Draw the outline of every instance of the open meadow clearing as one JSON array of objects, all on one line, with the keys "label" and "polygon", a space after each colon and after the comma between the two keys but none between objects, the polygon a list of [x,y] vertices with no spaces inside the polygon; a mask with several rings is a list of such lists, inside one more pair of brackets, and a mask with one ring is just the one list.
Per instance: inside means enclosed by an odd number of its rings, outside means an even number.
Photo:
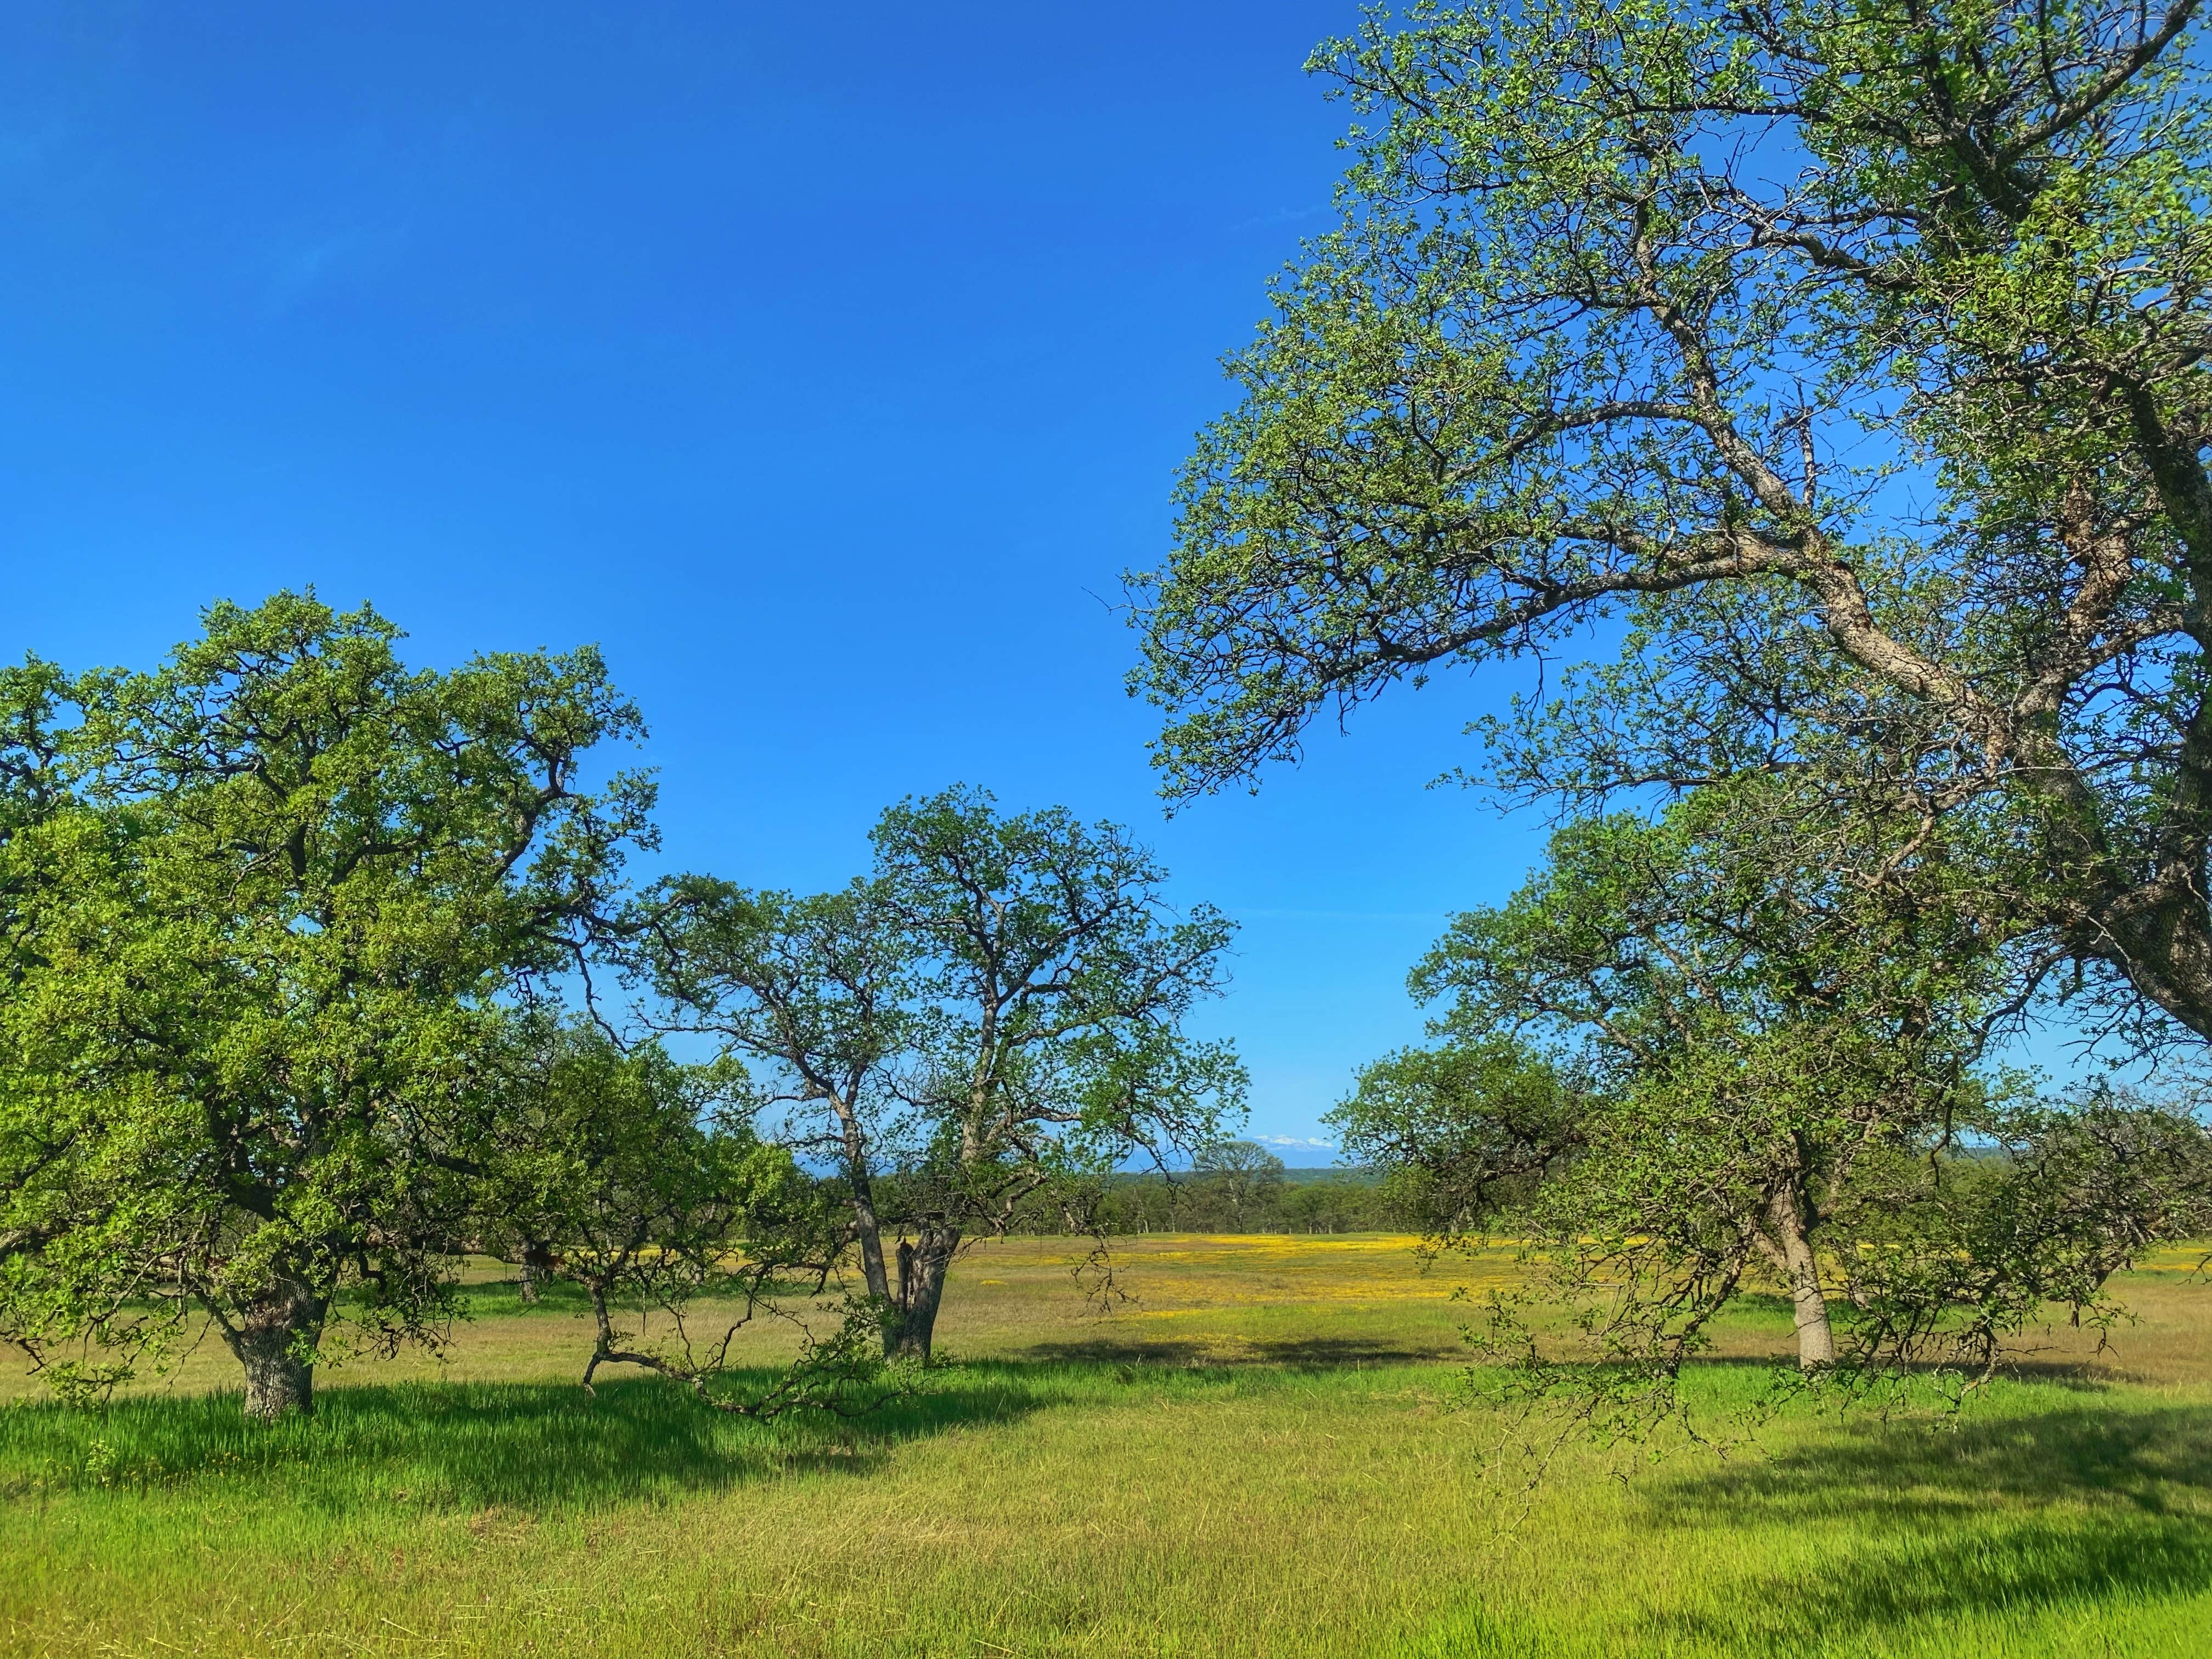
[{"label": "open meadow clearing", "polygon": [[[1655,1464],[1572,1452],[1528,1500],[1515,1466],[1486,1460],[1495,1422],[1452,1404],[1460,1285],[1510,1274],[1505,1256],[1422,1271],[1407,1238],[1147,1237],[1115,1247],[1133,1301],[1103,1321],[1084,1312],[1066,1240],[1021,1238],[977,1249],[954,1272],[943,1338],[954,1359],[928,1394],[855,1425],[718,1419],[664,1382],[623,1378],[585,1398],[574,1382],[590,1341],[580,1309],[561,1298],[524,1310],[508,1284],[485,1283],[447,1361],[360,1362],[328,1372],[313,1419],[244,1423],[228,1365],[197,1355],[170,1384],[84,1413],[21,1397],[0,1416],[5,1504],[0,1638],[9,1653],[1559,1655],[2179,1655],[2197,1652],[2212,1613],[2212,1378],[2203,1294],[2175,1259],[2126,1282],[2136,1322],[2102,1356],[2074,1333],[2053,1333],[2032,1377],[2002,1382],[1948,1427],[1929,1415],[1785,1418],[1727,1460],[1682,1448]],[[1691,1392],[1709,1410],[1751,1395],[1761,1372],[1727,1360],[1701,1368]],[[1786,1313],[1745,1315],[1722,1346],[1736,1360],[1786,1346]]]},{"label": "open meadow clearing", "polygon": [[2212,0],[1166,0],[1152,4],[167,5],[23,0],[0,9],[7,591],[0,635],[0,1658],[983,1659],[2205,1659],[2212,1634]]}]

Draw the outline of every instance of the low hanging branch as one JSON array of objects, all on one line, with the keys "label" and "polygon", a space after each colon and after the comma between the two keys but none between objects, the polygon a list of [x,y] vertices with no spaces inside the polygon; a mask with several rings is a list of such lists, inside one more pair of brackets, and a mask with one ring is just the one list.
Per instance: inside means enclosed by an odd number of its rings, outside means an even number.
[{"label": "low hanging branch", "polygon": [[[871,1305],[848,1300],[833,1332],[822,1335],[789,1303],[821,1296],[835,1281],[848,1235],[832,1194],[799,1169],[787,1148],[762,1141],[751,1125],[752,1102],[743,1073],[726,1065],[682,1066],[654,1043],[626,1049],[594,1021],[565,1023],[540,1012],[513,1018],[487,1087],[494,1099],[495,1157],[485,1174],[485,1244],[586,1292],[595,1316],[594,1345],[581,1380],[588,1393],[603,1366],[631,1365],[678,1383],[714,1410],[763,1419],[803,1409],[860,1416],[911,1391],[867,1351],[876,1317]],[[731,1351],[739,1334],[763,1313],[799,1328],[799,1354],[764,1391],[745,1392]],[[653,1351],[617,1329],[612,1310],[617,1300],[660,1309],[672,1322],[674,1349]],[[695,1309],[734,1297],[742,1306],[711,1340],[693,1338]]]},{"label": "low hanging branch", "polygon": [[[580,1380],[586,1393],[593,1394],[593,1381],[602,1364],[633,1365],[684,1385],[702,1404],[718,1412],[766,1422],[793,1412],[820,1412],[850,1419],[866,1416],[916,1392],[911,1374],[888,1364],[876,1351],[878,1322],[872,1310],[848,1304],[834,1332],[825,1338],[789,1309],[748,1297],[745,1312],[702,1352],[696,1352],[681,1308],[668,1310],[677,1327],[681,1356],[621,1347],[623,1335],[614,1328],[605,1291],[594,1287],[592,1297],[598,1340]],[[764,1391],[740,1395],[717,1389],[733,1376],[728,1355],[732,1342],[760,1308],[796,1327],[800,1334],[800,1352]]]}]

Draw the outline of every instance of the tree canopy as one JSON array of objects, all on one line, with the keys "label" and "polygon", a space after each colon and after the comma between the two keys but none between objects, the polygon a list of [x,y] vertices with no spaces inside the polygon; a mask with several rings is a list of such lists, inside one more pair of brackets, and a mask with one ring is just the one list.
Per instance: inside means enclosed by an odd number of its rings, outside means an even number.
[{"label": "tree canopy", "polygon": [[1135,1153],[1208,1145],[1243,1101],[1243,1076],[1227,1046],[1188,1037],[1182,1024],[1197,1000],[1218,992],[1230,923],[1205,907],[1177,917],[1165,907],[1159,866],[1115,825],[1085,825],[1062,809],[1003,816],[985,792],[958,788],[890,808],[875,828],[873,870],[841,891],[803,898],[688,876],[647,895],[635,963],[680,1025],[710,1034],[761,1069],[761,1086],[787,1110],[779,1137],[801,1158],[836,1170],[851,1209],[850,1234],[888,1353],[927,1358],[947,1268],[966,1237],[1009,1226],[1026,1203],[1114,1169]]},{"label": "tree canopy", "polygon": [[[799,1407],[857,1413],[879,1399],[864,1329],[845,1321],[828,1336],[817,1332],[805,1306],[836,1273],[844,1242],[831,1196],[780,1146],[762,1139],[754,1120],[758,1103],[744,1071],[726,1061],[682,1065],[654,1041],[623,1045],[597,1024],[540,1006],[519,1011],[485,1061],[488,1114],[477,1182],[477,1244],[524,1265],[534,1279],[576,1285],[589,1299],[594,1341],[581,1376],[587,1392],[603,1366],[635,1365],[686,1385],[702,1401],[720,1411],[764,1417]],[[799,1358],[764,1389],[746,1387],[732,1357],[738,1333],[762,1315],[784,1318],[800,1330]],[[643,1323],[653,1312],[663,1316],[666,1336],[648,1339]]]},{"label": "tree canopy", "polygon": [[[70,680],[40,663],[12,672],[0,891],[8,895],[7,994],[0,1000],[0,1328],[53,1371],[109,1383],[204,1312],[245,1366],[250,1414],[304,1409],[333,1312],[374,1345],[434,1334],[448,1308],[446,1263],[466,1224],[482,1108],[479,1064],[503,1017],[498,1002],[570,966],[590,919],[607,907],[626,849],[649,841],[650,780],[625,772],[592,789],[580,775],[586,751],[642,731],[594,653],[484,656],[449,672],[407,670],[396,655],[398,629],[367,608],[341,616],[310,596],[283,594],[256,608],[210,607],[203,632],[151,673],[104,670]],[[67,1357],[88,1341],[102,1358]]]},{"label": "tree canopy", "polygon": [[[1443,668],[1568,650],[1595,624],[1626,631],[1623,657],[1492,726],[1497,781],[1580,799],[1643,785],[1679,791],[1754,769],[1827,767],[1838,799],[1986,821],[2008,909],[2046,967],[2070,957],[2200,1036],[2212,1034],[2212,685],[2204,671],[2212,556],[2206,348],[2212,301],[2205,69],[2184,39],[2196,2],[1911,5],[1832,0],[1767,4],[1424,3],[1316,54],[1357,112],[1340,228],[1310,243],[1254,341],[1229,361],[1242,400],[1204,434],[1182,482],[1177,546],[1164,569],[1134,578],[1146,654],[1133,684],[1169,711],[1158,754],[1171,795],[1207,791],[1296,754],[1309,725]],[[1887,761],[1875,770],[1856,744],[1872,731]]]},{"label": "tree canopy", "polygon": [[1451,1243],[1502,1228],[1530,1239],[1533,1291],[1574,1313],[1588,1344],[1546,1354],[1502,1304],[1494,1332],[1543,1394],[1560,1385],[1608,1431],[1633,1431],[1676,1407],[1680,1366],[1712,1343],[1716,1319],[1744,1297],[1778,1289],[1791,1308],[1802,1372],[1865,1384],[1930,1362],[1956,1376],[1987,1376],[2008,1340],[2055,1302],[2092,1321],[2112,1316],[2106,1281],[2147,1244],[2185,1237],[2207,1218],[2212,1146],[2186,1113],[2110,1097],[2055,1103],[1986,1060],[2014,982],[1973,911],[1950,903],[1938,858],[1882,886],[1859,879],[1879,850],[1809,863],[1788,821],[1802,805],[1791,779],[1759,776],[1698,790],[1652,821],[1626,814],[1575,821],[1553,837],[1545,866],[1504,905],[1462,914],[1412,979],[1424,1000],[1448,1000],[1433,1048],[1393,1054],[1370,1069],[1334,1118],[1358,1156],[1421,1178],[1437,1200],[1435,1231]]}]

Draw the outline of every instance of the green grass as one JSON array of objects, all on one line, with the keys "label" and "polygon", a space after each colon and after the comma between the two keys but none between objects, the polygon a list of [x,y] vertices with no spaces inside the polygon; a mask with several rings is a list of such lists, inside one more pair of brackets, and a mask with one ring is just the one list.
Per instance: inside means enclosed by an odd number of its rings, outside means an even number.
[{"label": "green grass", "polygon": [[[1834,1418],[1796,1408],[1727,1460],[1680,1449],[1655,1464],[1569,1452],[1531,1498],[1486,1414],[1449,1405],[1453,1366],[1425,1358],[1453,1316],[1449,1287],[1388,1252],[1328,1242],[1163,1241],[1146,1261],[1145,1300],[1105,1326],[1079,1322],[1052,1246],[1016,1246],[969,1259],[947,1334],[970,1355],[928,1393],[857,1426],[714,1418],[649,1380],[574,1387],[574,1312],[487,1304],[443,1374],[417,1362],[338,1372],[314,1421],[249,1429],[233,1393],[144,1392],[92,1414],[24,1400],[0,1412],[0,1647],[21,1653],[1229,1656],[2197,1655],[2212,1641],[2212,1412],[2197,1290],[2146,1275],[2130,1374],[2074,1349],[2046,1380],[2002,1382],[1962,1414]],[[1764,1385],[1758,1366],[1721,1362],[1699,1371],[1692,1393],[1716,1418]],[[1736,1334],[1747,1354],[1773,1337],[1754,1316]]]}]

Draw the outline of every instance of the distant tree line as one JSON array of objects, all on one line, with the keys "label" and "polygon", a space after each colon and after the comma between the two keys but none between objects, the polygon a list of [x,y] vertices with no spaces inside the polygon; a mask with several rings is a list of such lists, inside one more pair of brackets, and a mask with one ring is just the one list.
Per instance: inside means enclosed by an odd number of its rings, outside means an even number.
[{"label": "distant tree line", "polygon": [[1093,1235],[1107,1238],[1164,1232],[1231,1234],[1325,1234],[1422,1231],[1433,1218],[1426,1188],[1402,1176],[1387,1181],[1374,1172],[1358,1169],[1293,1170],[1259,1142],[1234,1139],[1200,1148],[1186,1171],[1118,1171],[1048,1206],[1034,1203],[1016,1212],[1011,1231],[1039,1235]]}]

